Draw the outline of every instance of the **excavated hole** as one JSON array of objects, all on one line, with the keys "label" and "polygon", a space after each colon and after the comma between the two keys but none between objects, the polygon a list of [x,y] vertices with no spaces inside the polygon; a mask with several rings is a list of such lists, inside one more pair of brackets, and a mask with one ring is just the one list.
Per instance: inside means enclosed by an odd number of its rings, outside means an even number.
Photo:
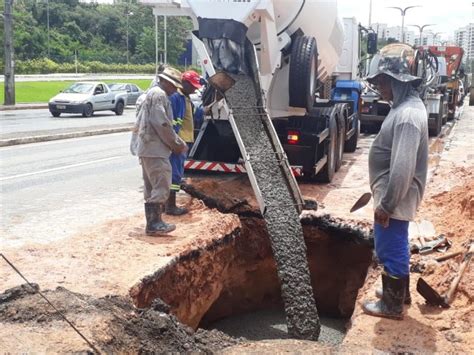
[{"label": "excavated hole", "polygon": [[[240,216],[241,227],[202,249],[192,251],[175,259],[168,267],[143,280],[131,289],[130,294],[137,307],[146,308],[158,297],[171,306],[171,311],[181,322],[194,328],[218,329],[236,337],[244,337],[250,340],[287,338],[285,320],[275,262],[264,223],[261,218]],[[369,231],[345,224],[326,216],[309,216],[302,218],[313,287],[322,325],[321,340],[330,344],[341,343],[345,332],[345,324],[353,312],[359,288],[363,285],[372,257],[372,247]]]}]

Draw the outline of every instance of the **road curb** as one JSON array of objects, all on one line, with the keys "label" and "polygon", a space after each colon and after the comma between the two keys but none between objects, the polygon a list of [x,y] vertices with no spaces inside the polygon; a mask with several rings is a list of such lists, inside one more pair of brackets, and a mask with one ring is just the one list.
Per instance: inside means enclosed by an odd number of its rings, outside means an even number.
[{"label": "road curb", "polygon": [[33,104],[31,105],[14,105],[10,106],[0,105],[0,111],[9,111],[18,110],[37,109],[46,109],[48,108],[48,104]]},{"label": "road curb", "polygon": [[51,135],[35,136],[17,138],[0,140],[0,147],[34,143],[50,141],[66,139],[77,138],[91,136],[126,132],[131,131],[132,125],[123,126],[114,128],[105,129],[90,131],[84,131],[67,133],[63,133]]}]

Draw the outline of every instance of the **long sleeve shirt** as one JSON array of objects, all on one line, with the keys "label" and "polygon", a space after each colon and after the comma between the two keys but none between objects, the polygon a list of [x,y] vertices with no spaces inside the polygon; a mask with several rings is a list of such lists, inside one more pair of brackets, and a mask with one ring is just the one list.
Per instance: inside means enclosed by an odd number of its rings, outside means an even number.
[{"label": "long sleeve shirt", "polygon": [[411,96],[397,107],[391,109],[384,121],[381,128],[370,149],[369,156],[369,176],[371,189],[374,196],[375,208],[379,207],[395,219],[409,221],[415,219],[416,211],[422,199],[426,183],[428,164],[428,120],[425,107],[420,99]]},{"label": "long sleeve shirt", "polygon": [[170,102],[165,92],[160,87],[153,87],[147,94],[145,100],[141,104],[138,111],[137,119],[132,136],[131,147],[132,154],[142,157],[169,158],[171,152],[179,152],[186,144],[176,133],[173,128],[173,115]]},{"label": "long sleeve shirt", "polygon": [[185,96],[180,92],[178,91],[169,97],[172,109],[173,115],[173,127],[176,133],[179,134],[181,130],[185,116],[186,110],[186,105]]}]

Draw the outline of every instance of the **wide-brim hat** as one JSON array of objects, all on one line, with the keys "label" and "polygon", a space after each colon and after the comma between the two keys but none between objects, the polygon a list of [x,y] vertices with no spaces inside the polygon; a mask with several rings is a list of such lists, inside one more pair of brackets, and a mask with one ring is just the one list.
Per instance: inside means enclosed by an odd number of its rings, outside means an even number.
[{"label": "wide-brim hat", "polygon": [[374,79],[383,74],[387,75],[401,82],[411,82],[416,85],[421,83],[422,79],[414,74],[416,66],[414,50],[409,45],[397,43],[388,45],[381,49],[379,53],[375,54],[371,61],[368,75],[365,79],[370,83],[374,83]]},{"label": "wide-brim hat", "polygon": [[163,71],[158,74],[158,77],[165,80],[169,82],[177,88],[182,89],[183,89],[181,82],[181,76],[182,76],[181,72],[176,69],[172,67],[166,67]]}]

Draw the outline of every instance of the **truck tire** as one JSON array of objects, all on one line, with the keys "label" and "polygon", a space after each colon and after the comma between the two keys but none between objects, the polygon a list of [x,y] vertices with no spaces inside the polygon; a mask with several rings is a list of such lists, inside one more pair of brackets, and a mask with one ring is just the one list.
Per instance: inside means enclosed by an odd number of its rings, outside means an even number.
[{"label": "truck tire", "polygon": [[291,107],[305,108],[309,111],[313,106],[315,98],[315,94],[317,87],[318,61],[317,45],[314,37],[300,36],[293,41],[290,58],[289,79],[289,103]]},{"label": "truck tire", "polygon": [[329,138],[328,136],[329,141],[327,144],[327,152],[326,150],[327,158],[327,162],[325,165],[316,177],[318,181],[322,182],[327,183],[331,182],[334,176],[335,172],[336,161],[337,147],[337,124],[335,118],[331,117],[329,124]]},{"label": "truck tire", "polygon": [[438,115],[435,119],[435,127],[429,129],[429,136],[437,137],[440,133],[442,129],[443,123],[443,119],[442,117]]},{"label": "truck tire", "polygon": [[354,117],[353,122],[353,126],[355,127],[355,131],[353,135],[345,142],[345,146],[344,147],[345,152],[352,153],[356,151],[357,147],[358,138],[360,129],[359,124],[359,116],[357,113]]},{"label": "truck tire", "polygon": [[85,117],[90,117],[92,116],[94,112],[93,111],[93,107],[91,103],[88,103],[84,109],[83,108],[82,116]]},{"label": "truck tire", "polygon": [[51,115],[54,117],[60,117],[61,113],[57,111],[50,111]]},{"label": "truck tire", "polygon": [[118,101],[114,110],[115,114],[118,116],[122,115],[124,111],[124,102],[122,101]]},{"label": "truck tire", "polygon": [[341,110],[336,117],[337,123],[337,138],[336,153],[335,172],[339,171],[340,167],[342,166],[344,150],[346,132],[344,119],[342,111]]}]

